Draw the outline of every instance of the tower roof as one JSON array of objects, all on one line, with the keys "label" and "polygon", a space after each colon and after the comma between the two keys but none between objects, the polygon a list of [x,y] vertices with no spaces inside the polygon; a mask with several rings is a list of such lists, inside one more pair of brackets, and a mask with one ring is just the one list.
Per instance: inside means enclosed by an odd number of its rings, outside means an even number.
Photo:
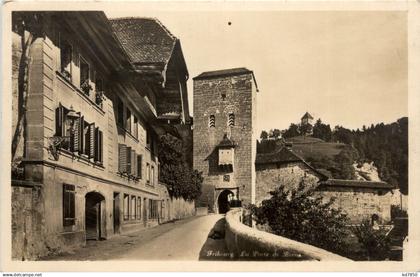
[{"label": "tower roof", "polygon": [[306,112],[301,119],[307,119],[305,118],[311,119],[315,119],[307,112]]},{"label": "tower roof", "polygon": [[219,148],[232,148],[236,147],[236,145],[234,141],[229,138],[228,138],[227,134],[224,134],[224,136],[222,140],[217,146]]}]

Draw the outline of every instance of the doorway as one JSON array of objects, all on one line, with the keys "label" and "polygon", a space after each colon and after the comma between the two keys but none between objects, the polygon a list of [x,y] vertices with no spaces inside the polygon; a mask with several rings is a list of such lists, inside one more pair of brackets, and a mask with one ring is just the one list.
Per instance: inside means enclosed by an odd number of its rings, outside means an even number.
[{"label": "doorway", "polygon": [[229,204],[230,198],[232,198],[234,194],[233,193],[232,191],[228,190],[223,190],[219,195],[217,203],[218,203],[218,213],[220,214],[224,214],[229,211]]},{"label": "doorway", "polygon": [[101,238],[105,238],[105,199],[100,193],[94,192],[88,192],[85,197],[85,222],[86,240],[100,240]]},{"label": "doorway", "polygon": [[114,234],[116,234],[120,232],[120,193],[115,193],[114,191],[113,200],[113,226]]}]

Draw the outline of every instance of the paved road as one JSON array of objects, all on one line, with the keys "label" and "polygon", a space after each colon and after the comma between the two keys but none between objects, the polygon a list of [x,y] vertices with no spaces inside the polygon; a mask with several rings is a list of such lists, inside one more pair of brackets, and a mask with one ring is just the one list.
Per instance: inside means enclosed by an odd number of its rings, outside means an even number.
[{"label": "paved road", "polygon": [[138,243],[128,251],[122,255],[115,257],[118,260],[198,260],[205,244],[208,239],[208,235],[217,222],[222,219],[222,215],[213,214],[206,216],[198,217],[183,224],[177,225],[171,230],[156,237],[145,243]]}]

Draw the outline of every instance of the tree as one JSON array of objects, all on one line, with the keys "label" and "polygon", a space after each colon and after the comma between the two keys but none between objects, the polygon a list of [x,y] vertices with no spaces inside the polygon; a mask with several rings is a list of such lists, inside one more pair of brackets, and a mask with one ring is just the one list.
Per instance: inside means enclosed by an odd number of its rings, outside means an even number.
[{"label": "tree", "polygon": [[262,202],[261,206],[252,206],[252,212],[257,224],[268,225],[274,234],[316,246],[339,254],[344,253],[346,246],[344,239],[346,235],[346,231],[347,217],[338,209],[333,208],[334,199],[325,202],[320,195],[315,195],[315,190],[309,187],[302,181],[297,188],[288,191],[283,183],[271,193],[271,198]]},{"label": "tree", "polygon": [[332,133],[330,126],[322,123],[321,119],[318,119],[313,127],[313,137],[319,138],[327,142],[331,141]]},{"label": "tree", "polygon": [[355,160],[356,155],[355,155],[354,151],[349,150],[345,149],[340,152],[335,158],[336,168],[337,168],[337,172],[333,173],[334,178],[345,179],[346,179],[350,180],[355,178],[355,170],[353,166],[353,164]]},{"label": "tree", "polygon": [[261,132],[260,139],[264,140],[268,139],[268,133],[264,130]]},{"label": "tree", "polygon": [[284,132],[283,137],[285,138],[289,138],[293,137],[301,135],[300,134],[299,127],[297,124],[293,124],[293,122],[288,129]]},{"label": "tree", "polygon": [[369,219],[364,219],[360,225],[355,226],[351,227],[353,232],[362,246],[365,252],[365,254],[368,260],[384,260],[389,257],[390,251],[390,239],[387,235],[387,231],[382,227],[379,227],[376,231],[373,227]]},{"label": "tree", "polygon": [[269,136],[275,139],[278,139],[281,135],[281,131],[278,129],[274,129],[270,131],[270,135],[272,136]]},{"label": "tree", "polygon": [[158,157],[161,164],[160,177],[161,181],[165,183],[171,196],[174,197],[182,197],[186,200],[192,200],[196,199],[200,196],[203,180],[202,173],[192,169],[184,159],[182,152],[182,141],[179,139],[169,134],[161,136],[160,141]]}]

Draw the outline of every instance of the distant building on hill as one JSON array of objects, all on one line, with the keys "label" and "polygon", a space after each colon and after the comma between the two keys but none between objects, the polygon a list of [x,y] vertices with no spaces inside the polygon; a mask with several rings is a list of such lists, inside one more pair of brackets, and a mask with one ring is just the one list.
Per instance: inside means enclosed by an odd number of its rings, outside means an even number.
[{"label": "distant building on hill", "polygon": [[302,116],[301,121],[300,130],[302,135],[312,135],[313,131],[313,123],[314,117],[307,112]]}]

